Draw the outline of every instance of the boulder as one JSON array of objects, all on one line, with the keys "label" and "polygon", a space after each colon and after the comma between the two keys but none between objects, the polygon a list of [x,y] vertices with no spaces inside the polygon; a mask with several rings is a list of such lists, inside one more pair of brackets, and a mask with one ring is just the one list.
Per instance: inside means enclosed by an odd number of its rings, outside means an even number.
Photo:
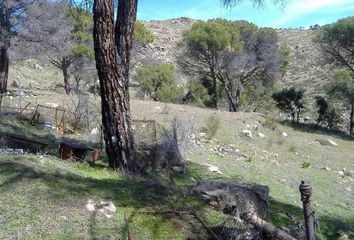
[{"label": "boulder", "polygon": [[260,133],[259,131],[258,136],[262,139],[266,138],[266,135],[262,133]]},{"label": "boulder", "polygon": [[287,137],[289,135],[285,132],[283,132],[282,135],[283,137]]},{"label": "boulder", "polygon": [[252,138],[252,132],[249,130],[243,130],[242,132],[244,135],[245,136],[249,138]]},{"label": "boulder", "polygon": [[257,214],[257,216],[264,219],[267,215],[269,196],[268,197],[269,190],[268,186],[246,184],[217,182],[218,181],[209,181],[205,180],[207,181],[202,181],[196,186],[192,189],[191,193],[194,194],[199,195],[211,205],[216,207],[217,209],[221,210],[225,213],[231,214],[236,216],[240,216],[244,214],[255,213]]}]

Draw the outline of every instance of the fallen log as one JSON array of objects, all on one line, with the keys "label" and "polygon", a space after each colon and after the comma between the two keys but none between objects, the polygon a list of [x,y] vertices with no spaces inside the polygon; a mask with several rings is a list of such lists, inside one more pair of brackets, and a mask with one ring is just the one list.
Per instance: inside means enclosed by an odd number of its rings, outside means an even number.
[{"label": "fallen log", "polygon": [[255,214],[250,217],[242,216],[241,215],[241,219],[251,224],[256,227],[261,229],[272,236],[273,237],[278,240],[297,240],[297,239],[293,237],[288,233],[278,228],[271,223],[268,222],[260,218]]}]

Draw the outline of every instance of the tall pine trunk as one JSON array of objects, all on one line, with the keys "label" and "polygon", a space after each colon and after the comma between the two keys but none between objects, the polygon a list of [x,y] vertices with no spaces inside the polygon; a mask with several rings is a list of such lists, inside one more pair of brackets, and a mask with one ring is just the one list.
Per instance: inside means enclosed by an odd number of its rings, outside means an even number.
[{"label": "tall pine trunk", "polygon": [[70,79],[69,68],[71,64],[71,60],[67,58],[63,58],[62,60],[62,64],[61,68],[63,73],[64,81],[64,87],[66,94],[70,94]]},{"label": "tall pine trunk", "polygon": [[106,150],[109,160],[109,165],[114,168],[118,168],[132,172],[136,172],[138,167],[134,158],[134,144],[132,132],[130,111],[128,86],[129,74],[129,53],[131,49],[131,43],[134,24],[136,20],[137,0],[119,0],[118,5],[118,15],[116,28],[114,25],[114,9],[112,0],[94,0],[94,41],[96,64],[100,84],[102,104],[102,118],[104,129],[104,137],[106,145]]},{"label": "tall pine trunk", "polygon": [[351,105],[350,120],[350,135],[353,135],[354,133],[354,100],[351,101]]},{"label": "tall pine trunk", "polygon": [[9,2],[2,0],[0,0],[0,93],[6,93],[7,91],[8,76],[9,68],[9,59],[8,50],[10,46],[11,29],[10,18],[10,14],[8,6]]},{"label": "tall pine trunk", "polygon": [[210,66],[210,70],[212,81],[213,90],[214,94],[213,99],[214,108],[217,109],[219,108],[219,96],[218,91],[217,78],[214,67],[211,64]]},{"label": "tall pine trunk", "polygon": [[5,47],[4,47],[0,49],[0,94],[2,93],[6,93],[7,91],[8,76],[9,68],[9,62],[8,49]]}]

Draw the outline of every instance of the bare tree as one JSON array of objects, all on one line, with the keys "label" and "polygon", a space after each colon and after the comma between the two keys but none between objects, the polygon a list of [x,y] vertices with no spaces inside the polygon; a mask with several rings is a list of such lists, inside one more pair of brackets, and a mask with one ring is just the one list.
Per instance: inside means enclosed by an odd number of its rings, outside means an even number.
[{"label": "bare tree", "polygon": [[283,63],[282,57],[279,49],[277,45],[277,35],[275,31],[271,29],[259,29],[257,32],[241,31],[241,39],[244,43],[243,51],[239,53],[235,53],[229,52],[224,55],[218,73],[218,79],[222,84],[229,101],[230,111],[239,111],[240,105],[240,99],[242,91],[246,88],[259,92],[263,92],[268,88],[272,86],[280,74],[282,69]]},{"label": "bare tree", "polygon": [[7,90],[8,74],[10,61],[9,56],[9,49],[11,45],[11,39],[15,34],[23,29],[23,24],[27,17],[26,11],[30,5],[35,1],[33,0],[1,0],[0,3],[0,93],[5,93]]}]

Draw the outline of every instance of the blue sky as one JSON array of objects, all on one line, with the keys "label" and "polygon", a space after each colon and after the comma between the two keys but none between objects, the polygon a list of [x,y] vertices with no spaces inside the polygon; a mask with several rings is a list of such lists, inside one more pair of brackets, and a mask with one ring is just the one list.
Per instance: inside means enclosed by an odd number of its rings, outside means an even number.
[{"label": "blue sky", "polygon": [[354,0],[288,0],[288,4],[283,8],[272,4],[272,0],[268,0],[263,8],[256,8],[247,0],[242,1],[241,3],[232,8],[224,8],[219,0],[139,0],[138,20],[161,20],[182,17],[187,17],[205,20],[219,17],[234,20],[246,20],[254,23],[259,26],[276,27],[308,27],[311,25],[318,24],[322,25],[334,22],[341,18],[349,16],[354,16]]}]

